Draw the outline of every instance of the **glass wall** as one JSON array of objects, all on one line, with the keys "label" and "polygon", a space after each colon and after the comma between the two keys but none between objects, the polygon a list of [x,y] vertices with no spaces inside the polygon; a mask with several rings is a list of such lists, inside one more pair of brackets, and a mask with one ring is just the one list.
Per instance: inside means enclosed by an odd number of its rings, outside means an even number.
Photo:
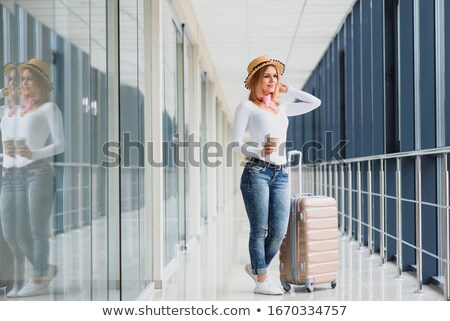
[{"label": "glass wall", "polygon": [[[189,135],[193,135],[193,127],[190,122],[191,109],[194,113],[194,95],[195,93],[193,88],[195,72],[194,65],[194,56],[192,44],[184,32],[183,34],[184,46],[184,99],[184,115],[185,139],[188,139]],[[195,220],[193,219],[194,211],[193,212],[195,192],[187,188],[191,185],[193,177],[192,173],[195,171],[194,164],[190,164],[190,162],[186,162],[185,175],[185,194],[186,202],[185,200],[186,222],[186,242],[195,234]],[[194,155],[189,154],[191,151],[187,149],[184,159],[186,160],[193,159]]]},{"label": "glass wall", "polygon": [[[166,266],[170,263],[174,263],[176,258],[178,249],[184,244],[185,209],[184,202],[184,169],[180,162],[180,155],[177,143],[184,137],[183,84],[183,53],[181,29],[173,19],[174,15],[168,2],[164,1],[163,6],[163,62],[164,91],[163,126],[164,196],[164,264]],[[172,270],[170,265],[168,271],[169,276]]]},{"label": "glass wall", "polygon": [[[107,271],[106,259],[107,255],[107,189],[103,188],[107,182],[107,176],[104,168],[99,167],[100,159],[99,147],[106,141],[109,97],[107,97],[106,66],[106,1],[97,1],[92,7],[90,2],[66,5],[58,1],[46,1],[45,5],[29,1],[8,2],[1,6],[1,24],[3,28],[3,64],[10,62],[28,62],[17,69],[23,79],[16,85],[21,91],[21,97],[8,97],[2,121],[5,125],[1,139],[6,142],[12,135],[15,139],[15,156],[11,157],[7,148],[3,149],[3,177],[9,177],[2,190],[2,230],[7,236],[6,240],[16,259],[12,265],[15,275],[10,298],[33,297],[57,300],[108,300]],[[16,140],[22,133],[32,156],[20,156]],[[8,223],[12,215],[19,217],[27,229],[21,229]],[[38,180],[34,173],[48,166],[47,181]],[[42,92],[45,83],[53,83],[48,99]],[[27,126],[38,126],[38,133],[27,134]],[[103,32],[93,32],[92,25],[103,28]],[[15,131],[9,132],[6,125],[16,126]],[[24,206],[20,207],[23,192],[26,196]],[[18,106],[14,113],[11,107],[12,103]],[[12,196],[16,202],[5,202]],[[91,17],[89,24],[82,17]],[[50,198],[44,198],[42,194],[51,194]],[[31,69],[31,80],[26,78]],[[52,279],[48,287],[46,279]],[[30,239],[25,235],[28,228]]]},{"label": "glass wall", "polygon": [[143,10],[144,0],[120,0],[119,5],[119,15],[120,45],[119,49],[120,61],[119,67],[120,71],[120,133],[122,152],[122,161],[120,173],[120,183],[121,215],[120,219],[121,233],[121,300],[134,300],[145,287],[144,278],[144,258],[145,250],[143,241],[145,222],[144,165],[145,156],[144,149],[145,142],[144,119],[145,84],[144,79],[144,25]]},{"label": "glass wall", "polygon": [[[8,286],[9,299],[64,300],[134,300],[144,288],[145,252],[142,229],[145,224],[144,216],[143,151],[144,136],[143,111],[146,96],[144,82],[144,0],[104,0],[70,1],[50,1],[0,1],[0,62],[2,66],[10,62],[27,63],[4,68],[8,75],[1,78],[0,85],[6,97],[0,100],[2,121],[2,188],[0,196],[1,227],[0,240],[0,286]],[[11,70],[17,70],[21,79],[16,83],[12,81],[15,75]]]}]

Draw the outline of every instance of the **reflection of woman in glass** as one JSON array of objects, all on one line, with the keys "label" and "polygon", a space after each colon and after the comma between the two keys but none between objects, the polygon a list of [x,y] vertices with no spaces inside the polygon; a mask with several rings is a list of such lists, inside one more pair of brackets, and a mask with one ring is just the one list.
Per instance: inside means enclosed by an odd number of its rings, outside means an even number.
[{"label": "reflection of woman in glass", "polygon": [[[24,224],[17,217],[15,207],[15,152],[14,141],[17,116],[20,111],[17,101],[20,95],[19,82],[19,76],[15,63],[9,63],[5,65],[4,70],[8,80],[8,86],[0,91],[0,98],[4,97],[8,97],[8,105],[5,105],[1,110],[2,117],[0,125],[2,136],[3,149],[2,180],[2,188],[0,196],[0,214],[2,231],[5,239],[14,256],[14,280],[12,289],[7,294],[8,297],[16,297],[18,292],[22,287],[24,282],[25,264],[25,257],[23,252],[19,245],[17,232],[19,224]],[[0,253],[2,261],[4,258],[4,253]]]},{"label": "reflection of woman in glass", "polygon": [[53,208],[54,192],[54,174],[50,162],[54,156],[64,151],[64,139],[62,117],[60,110],[56,104],[50,101],[49,95],[52,88],[49,66],[41,60],[33,58],[27,62],[19,65],[18,70],[21,76],[21,83],[23,106],[17,118],[17,123],[15,140],[16,146],[16,210],[22,222],[28,221],[31,234],[31,243],[27,238],[25,224],[21,224],[18,232],[22,249],[33,265],[33,276],[19,292],[18,296],[30,296],[46,294],[51,280],[56,274],[56,267],[49,264],[50,240],[50,219]]}]

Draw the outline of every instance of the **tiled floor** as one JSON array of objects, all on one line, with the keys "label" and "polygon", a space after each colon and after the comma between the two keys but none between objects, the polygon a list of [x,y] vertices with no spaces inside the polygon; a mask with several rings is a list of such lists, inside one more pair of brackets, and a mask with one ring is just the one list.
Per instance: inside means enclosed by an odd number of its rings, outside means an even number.
[{"label": "tiled floor", "polygon": [[[367,248],[358,251],[357,242],[340,239],[339,243],[340,263],[336,289],[331,289],[330,285],[316,285],[313,293],[306,293],[303,286],[293,286],[291,291],[281,296],[266,296],[253,294],[254,281],[244,272],[244,266],[248,261],[247,245],[248,229],[247,219],[240,216],[236,218],[219,218],[217,223],[210,222],[203,232],[201,237],[188,243],[188,252],[180,252],[176,264],[171,266],[177,272],[165,282],[164,289],[145,292],[139,296],[139,300],[172,300],[193,301],[197,300],[252,301],[262,300],[339,301],[440,301],[444,299],[442,291],[434,286],[423,286],[423,293],[415,293],[416,281],[413,275],[406,272],[398,279],[396,265],[390,262],[382,265],[380,258],[377,254],[370,256]],[[60,271],[53,282],[51,295],[9,300],[45,301],[50,300],[91,300],[91,292],[98,282],[98,288],[105,288],[104,281],[100,277],[106,273],[94,273],[92,276],[96,282],[93,289],[89,286],[90,274],[82,274],[91,271],[85,260],[74,260],[78,258],[86,258],[79,253],[80,247],[87,246],[81,240],[89,240],[89,229],[82,229],[76,232],[65,235],[63,239],[55,239],[54,249],[64,247],[65,251],[54,253],[58,260],[52,259],[59,265]],[[278,281],[278,260],[274,259],[268,272],[274,281]],[[231,221],[234,228],[226,229],[225,225]],[[124,273],[131,278],[134,269]],[[69,248],[75,244],[81,245],[77,248]],[[226,256],[221,253],[227,253],[231,253]]]},{"label": "tiled floor", "polygon": [[[194,249],[179,259],[179,272],[171,278],[165,290],[155,290],[145,298],[151,300],[231,300],[248,301],[259,300],[344,301],[356,301],[360,300],[369,301],[394,301],[401,300],[434,301],[443,300],[442,291],[434,286],[423,286],[423,293],[415,293],[416,287],[416,278],[411,274],[405,271],[399,279],[396,265],[390,262],[382,265],[378,254],[370,256],[367,247],[359,251],[357,243],[341,238],[339,242],[340,263],[337,283],[337,287],[333,289],[328,285],[316,285],[313,293],[306,293],[303,286],[294,286],[291,291],[281,296],[266,296],[253,294],[254,281],[244,272],[244,266],[247,262],[247,232],[244,227],[239,234],[237,242],[238,246],[232,257],[222,259],[229,263],[230,269],[223,279],[214,273],[218,260],[216,256],[207,255],[205,243],[215,243],[211,234],[203,238],[204,242],[198,242]],[[278,260],[274,260],[269,269],[269,273],[273,280],[278,280]]]}]

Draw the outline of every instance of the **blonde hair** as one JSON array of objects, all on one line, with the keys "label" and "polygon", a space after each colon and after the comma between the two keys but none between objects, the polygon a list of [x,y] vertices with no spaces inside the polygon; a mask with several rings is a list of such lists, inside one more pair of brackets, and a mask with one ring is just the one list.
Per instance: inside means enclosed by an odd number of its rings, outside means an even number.
[{"label": "blonde hair", "polygon": [[248,99],[253,102],[257,103],[262,101],[262,95],[261,84],[263,80],[265,73],[269,66],[274,67],[277,72],[278,79],[277,84],[274,91],[271,95],[272,95],[271,99],[278,107],[280,103],[279,103],[278,99],[279,95],[280,73],[278,69],[274,65],[268,64],[270,65],[265,66],[258,70],[250,80],[249,87],[250,87],[250,91]]},{"label": "blonde hair", "polygon": [[[26,68],[22,71],[22,75],[25,70],[28,70],[31,74],[36,85],[37,91],[37,97],[36,105],[40,105],[50,101],[50,93],[52,89],[51,85],[43,78],[44,77],[31,68]],[[21,99],[26,103],[29,97],[26,97],[24,94]]]}]

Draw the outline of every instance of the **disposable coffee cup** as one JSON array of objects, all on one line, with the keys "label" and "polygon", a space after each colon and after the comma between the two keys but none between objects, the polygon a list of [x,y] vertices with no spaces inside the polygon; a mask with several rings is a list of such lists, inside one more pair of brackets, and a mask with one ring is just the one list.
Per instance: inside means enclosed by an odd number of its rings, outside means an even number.
[{"label": "disposable coffee cup", "polygon": [[270,144],[271,146],[276,148],[277,150],[279,146],[280,137],[279,139],[279,137],[267,135],[266,138],[266,143]]},{"label": "disposable coffee cup", "polygon": [[3,147],[5,153],[8,149],[9,149],[13,147],[14,147],[14,139],[8,137],[3,140]]},{"label": "disposable coffee cup", "polygon": [[25,138],[21,137],[17,137],[19,138],[16,138],[14,142],[17,149],[18,149],[26,145],[26,141]]}]

